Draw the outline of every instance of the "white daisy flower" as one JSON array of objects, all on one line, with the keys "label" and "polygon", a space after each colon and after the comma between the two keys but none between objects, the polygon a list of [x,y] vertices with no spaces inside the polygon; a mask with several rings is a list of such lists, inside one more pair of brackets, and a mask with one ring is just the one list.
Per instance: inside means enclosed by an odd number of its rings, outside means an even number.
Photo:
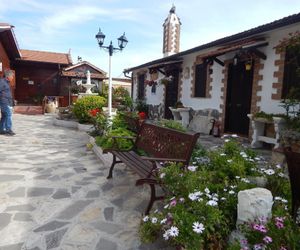
[{"label": "white daisy flower", "polygon": [[281,177],[285,177],[285,176],[283,173],[279,173],[278,176]]},{"label": "white daisy flower", "polygon": [[147,222],[149,220],[149,216],[145,216],[143,219],[144,222]]},{"label": "white daisy flower", "polygon": [[281,165],[279,164],[277,164],[276,167],[277,169],[281,169]]},{"label": "white daisy flower", "polygon": [[216,206],[219,204],[214,200],[210,200],[205,204],[207,205],[212,206]]},{"label": "white daisy flower", "polygon": [[236,134],[232,134],[231,137],[236,138],[238,138],[238,135]]},{"label": "white daisy flower", "polygon": [[231,141],[228,139],[223,140],[226,142],[227,142]]},{"label": "white daisy flower", "polygon": [[236,179],[240,179],[242,177],[238,176],[235,176]]},{"label": "white daisy flower", "polygon": [[232,190],[231,190],[227,193],[231,194],[235,194],[236,193]]},{"label": "white daisy flower", "polygon": [[203,201],[203,197],[202,199],[201,197],[197,199],[198,202],[202,202]]},{"label": "white daisy flower", "polygon": [[227,192],[227,189],[226,188],[222,189],[225,191],[223,192]]},{"label": "white daisy flower", "polygon": [[230,159],[226,161],[229,163],[231,163],[233,161]]},{"label": "white daisy flower", "polygon": [[196,171],[198,167],[196,166],[188,166],[188,170],[192,172],[195,172]]},{"label": "white daisy flower", "polygon": [[275,171],[272,169],[268,169],[264,171],[267,175],[271,175],[275,174]]},{"label": "white daisy flower", "polygon": [[164,207],[164,209],[167,209],[169,206],[169,204],[166,204]]},{"label": "white daisy flower", "polygon": [[248,179],[244,178],[242,178],[241,181],[245,183],[250,183],[250,181]]},{"label": "white daisy flower", "polygon": [[224,197],[221,198],[222,202],[223,201],[227,199]]},{"label": "white daisy flower", "polygon": [[203,193],[200,191],[198,191],[194,193],[196,196],[201,196]]},{"label": "white daisy flower", "polygon": [[220,156],[226,156],[226,154],[225,153],[221,153]]},{"label": "white daisy flower", "polygon": [[165,224],[167,222],[167,218],[165,218],[161,220],[160,223],[161,224]]},{"label": "white daisy flower", "polygon": [[168,240],[169,238],[169,230],[165,231],[165,233],[163,235],[164,240]]},{"label": "white daisy flower", "polygon": [[199,196],[195,195],[195,193],[190,193],[192,194],[188,194],[190,195],[188,196],[190,200],[192,200],[193,201],[198,199],[198,197]]},{"label": "white daisy flower", "polygon": [[210,193],[210,190],[207,188],[204,189],[205,193]]},{"label": "white daisy flower", "polygon": [[154,216],[151,220],[152,223],[155,224],[157,223],[158,219],[155,217]]},{"label": "white daisy flower", "polygon": [[178,236],[179,234],[179,230],[176,226],[172,226],[169,230],[169,236],[174,237]]},{"label": "white daisy flower", "polygon": [[194,222],[193,225],[193,231],[199,234],[204,233],[202,232],[206,229],[205,228],[203,224],[198,222]]}]

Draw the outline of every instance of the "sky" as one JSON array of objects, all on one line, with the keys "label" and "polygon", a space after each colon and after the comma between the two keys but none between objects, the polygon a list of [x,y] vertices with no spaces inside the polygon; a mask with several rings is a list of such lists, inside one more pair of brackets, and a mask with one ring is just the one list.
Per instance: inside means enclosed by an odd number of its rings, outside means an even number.
[{"label": "sky", "polygon": [[14,31],[20,49],[25,49],[67,53],[71,51],[73,63],[77,62],[78,56],[107,72],[109,68],[109,54],[98,46],[95,36],[100,28],[106,36],[104,45],[109,45],[110,41],[117,47],[117,39],[125,32],[128,42],[127,47],[121,52],[114,53],[112,57],[112,77],[123,77],[123,69],[133,67],[163,57],[162,49],[163,29],[162,25],[173,3],[176,7],[176,13],[181,21],[180,52],[214,40],[246,30],[300,12],[300,0],[250,0],[246,1],[236,0],[212,0],[208,1],[200,0],[126,0],[22,0],[0,0],[0,22],[5,22],[15,26]]}]

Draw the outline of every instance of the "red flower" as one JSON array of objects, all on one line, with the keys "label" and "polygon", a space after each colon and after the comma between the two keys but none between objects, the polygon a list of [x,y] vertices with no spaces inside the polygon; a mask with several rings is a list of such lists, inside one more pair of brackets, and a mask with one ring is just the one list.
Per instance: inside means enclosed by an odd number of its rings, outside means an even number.
[{"label": "red flower", "polygon": [[139,112],[138,114],[140,119],[143,120],[147,119],[146,118],[146,113],[144,112]]},{"label": "red flower", "polygon": [[94,117],[99,113],[100,113],[101,110],[98,108],[96,108],[91,110],[90,109],[89,114]]}]

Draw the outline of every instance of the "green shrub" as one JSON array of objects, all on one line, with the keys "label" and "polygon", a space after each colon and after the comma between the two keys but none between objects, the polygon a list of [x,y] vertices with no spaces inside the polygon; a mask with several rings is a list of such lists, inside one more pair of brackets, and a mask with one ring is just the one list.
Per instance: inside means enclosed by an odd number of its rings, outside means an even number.
[{"label": "green shrub", "polygon": [[177,130],[182,132],[186,132],[188,130],[182,126],[182,124],[176,121],[172,120],[161,120],[159,123],[159,125],[165,127]]},{"label": "green shrub", "polygon": [[91,122],[91,118],[89,112],[89,111],[96,108],[102,108],[106,103],[106,99],[102,97],[98,96],[88,96],[78,99],[77,101],[74,105],[73,111],[75,116],[81,124],[82,123],[86,123]]},{"label": "green shrub", "polygon": [[96,137],[96,144],[102,148],[103,149],[110,149],[116,146],[121,150],[129,150],[131,149],[133,145],[132,141],[127,139],[117,138],[116,141],[117,145],[114,145],[113,136],[126,136],[133,137],[135,134],[132,132],[124,128],[118,128],[110,131],[105,135],[101,137]]}]

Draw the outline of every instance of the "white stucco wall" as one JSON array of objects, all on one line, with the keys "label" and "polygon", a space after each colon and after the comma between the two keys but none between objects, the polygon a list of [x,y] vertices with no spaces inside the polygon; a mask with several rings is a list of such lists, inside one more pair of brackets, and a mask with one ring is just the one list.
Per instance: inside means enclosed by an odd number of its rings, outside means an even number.
[{"label": "white stucco wall", "polygon": [[[300,30],[300,24],[291,25],[291,26],[275,30],[268,33],[264,33],[262,36],[266,38],[266,40],[269,44],[268,46],[257,48],[262,52],[266,54],[267,58],[266,60],[261,59],[261,61],[264,65],[264,68],[260,70],[259,74],[263,75],[263,79],[257,83],[262,86],[262,90],[257,94],[261,96],[261,100],[258,104],[262,111],[269,113],[284,113],[284,109],[279,106],[280,102],[276,100],[272,100],[272,94],[277,91],[272,87],[273,83],[279,81],[274,76],[274,71],[276,71],[278,66],[275,66],[275,60],[279,59],[279,55],[276,55],[274,47],[278,44],[281,39],[288,37],[288,33]],[[215,50],[215,48],[211,48],[210,50],[205,50],[195,53],[189,55],[183,56],[183,62],[182,67],[183,73],[181,74],[183,83],[182,88],[182,96],[180,100],[184,106],[193,108],[195,110],[210,108],[216,109],[220,111],[220,106],[224,100],[220,98],[221,96],[221,89],[223,86],[222,80],[224,76],[222,72],[223,68],[222,66],[215,62],[212,67],[213,71],[212,78],[212,83],[211,98],[196,98],[192,97],[191,89],[192,85],[192,66],[196,60],[196,56],[207,52]],[[147,104],[157,105],[164,102],[164,86],[158,84],[157,86],[156,93],[151,93],[151,86],[145,86],[146,90]],[[234,58],[236,51],[217,57],[222,61]],[[133,95],[135,99],[137,96],[137,79],[136,76],[133,89]],[[188,67],[190,72],[189,77],[187,80],[184,76],[185,68]],[[148,72],[146,75],[146,79],[150,80],[150,76]],[[160,72],[158,81],[164,76]],[[141,70],[147,70],[146,68]]]}]

